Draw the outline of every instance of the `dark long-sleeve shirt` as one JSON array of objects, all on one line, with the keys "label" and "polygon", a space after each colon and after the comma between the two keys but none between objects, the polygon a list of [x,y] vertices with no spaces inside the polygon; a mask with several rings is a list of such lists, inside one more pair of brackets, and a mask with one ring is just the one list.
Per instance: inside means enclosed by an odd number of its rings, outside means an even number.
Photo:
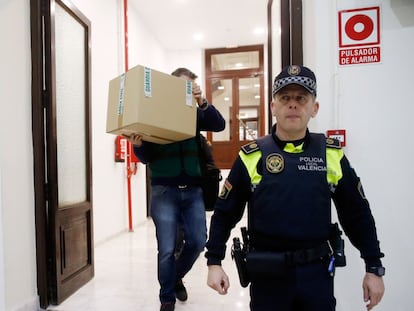
[{"label": "dark long-sleeve shirt", "polygon": [[[331,197],[335,204],[340,222],[342,227],[352,243],[360,252],[367,266],[381,266],[381,261],[380,259],[383,255],[380,250],[379,243],[376,232],[375,222],[371,212],[368,200],[365,198],[359,178],[344,155],[340,160],[340,166],[342,175],[334,189],[331,190]],[[217,201],[214,213],[212,217],[206,255],[208,265],[220,264],[225,255],[226,243],[230,235],[230,231],[240,220],[243,215],[245,207],[251,196],[252,190],[251,179],[244,163],[239,156],[234,163],[222,192],[222,194]],[[273,134],[274,140],[282,149],[286,143],[281,141]],[[306,142],[309,137],[308,133],[304,140],[304,148],[306,148]],[[260,159],[257,167],[260,175]],[[275,188],[275,196],[278,192]]]}]

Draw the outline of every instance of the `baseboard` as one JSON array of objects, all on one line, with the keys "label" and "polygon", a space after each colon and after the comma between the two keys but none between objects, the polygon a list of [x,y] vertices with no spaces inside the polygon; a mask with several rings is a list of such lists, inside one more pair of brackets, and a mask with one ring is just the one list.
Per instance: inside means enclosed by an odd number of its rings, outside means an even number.
[{"label": "baseboard", "polygon": [[12,311],[44,311],[44,310],[40,308],[39,298],[37,295],[32,301],[28,302],[27,302],[22,306]]}]

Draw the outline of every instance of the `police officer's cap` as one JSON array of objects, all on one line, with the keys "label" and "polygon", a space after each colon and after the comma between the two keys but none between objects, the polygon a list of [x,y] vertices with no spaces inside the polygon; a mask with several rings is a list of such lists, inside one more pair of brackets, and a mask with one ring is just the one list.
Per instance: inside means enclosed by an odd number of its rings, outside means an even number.
[{"label": "police officer's cap", "polygon": [[273,90],[272,94],[273,96],[283,88],[288,85],[293,84],[297,84],[302,86],[309,92],[316,97],[317,91],[316,77],[313,71],[306,67],[301,65],[291,65],[283,68],[283,69],[275,78],[273,86]]}]

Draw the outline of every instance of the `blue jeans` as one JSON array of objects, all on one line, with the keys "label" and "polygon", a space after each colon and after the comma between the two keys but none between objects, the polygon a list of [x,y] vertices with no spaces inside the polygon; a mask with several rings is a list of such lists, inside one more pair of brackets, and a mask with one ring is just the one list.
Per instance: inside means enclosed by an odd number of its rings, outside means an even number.
[{"label": "blue jeans", "polygon": [[[174,288],[177,280],[182,279],[191,268],[200,254],[204,249],[207,237],[206,220],[206,216],[203,199],[202,190],[200,187],[194,187],[180,188],[176,186],[168,186],[154,185],[151,190],[151,216],[155,224],[158,249],[158,280],[161,288],[159,295],[161,303],[176,301]],[[174,255],[175,251],[177,235],[177,228],[180,224],[183,227],[185,243],[181,254],[176,260]]]}]

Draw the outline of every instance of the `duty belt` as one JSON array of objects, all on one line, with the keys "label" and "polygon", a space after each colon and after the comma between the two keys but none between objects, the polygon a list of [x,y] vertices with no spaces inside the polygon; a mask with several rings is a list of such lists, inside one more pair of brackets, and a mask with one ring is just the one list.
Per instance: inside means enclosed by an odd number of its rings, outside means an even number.
[{"label": "duty belt", "polygon": [[316,260],[326,256],[332,254],[332,251],[327,241],[323,243],[323,244],[317,247],[313,248],[287,252],[283,252],[285,259],[286,263],[289,265],[305,264]]},{"label": "duty belt", "polygon": [[[248,279],[253,280],[258,279],[279,278],[286,275],[289,267],[293,267],[297,265],[302,265],[317,261],[331,253],[330,247],[327,242],[326,242],[321,245],[314,248],[285,252],[275,252],[252,250],[246,254],[245,267],[245,275]],[[240,269],[238,268],[239,276],[240,274]]]}]

